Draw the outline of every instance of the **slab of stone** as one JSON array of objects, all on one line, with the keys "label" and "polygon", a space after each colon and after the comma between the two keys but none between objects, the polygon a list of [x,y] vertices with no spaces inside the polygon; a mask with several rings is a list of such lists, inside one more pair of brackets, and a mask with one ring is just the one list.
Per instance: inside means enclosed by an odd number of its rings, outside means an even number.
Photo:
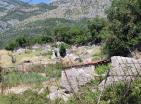
[{"label": "slab of stone", "polygon": [[74,68],[62,71],[61,80],[61,84],[60,84],[62,88],[63,88],[67,91],[72,92],[78,92],[80,86],[87,84],[89,82],[94,79],[95,69],[95,67],[94,66],[90,66],[88,67],[76,68],[76,69]]},{"label": "slab of stone", "polygon": [[134,80],[135,76],[141,75],[141,60],[137,60],[133,58],[125,57],[117,56],[115,56],[111,58],[111,66],[112,66],[109,72],[109,76],[108,74],[109,77],[101,82],[99,86],[99,89],[102,90],[107,86],[115,83],[120,81],[129,82],[130,80]]}]

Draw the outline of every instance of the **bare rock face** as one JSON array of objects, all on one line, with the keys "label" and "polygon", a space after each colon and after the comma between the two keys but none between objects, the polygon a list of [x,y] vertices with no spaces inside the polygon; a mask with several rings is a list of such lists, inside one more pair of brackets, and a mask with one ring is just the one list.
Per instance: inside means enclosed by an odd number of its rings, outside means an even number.
[{"label": "bare rock face", "polygon": [[80,14],[79,15],[83,18],[85,17],[89,18],[92,18],[97,16],[101,16],[103,17],[107,16],[105,14],[105,9],[109,6],[111,5],[111,1],[109,0],[53,0],[55,1],[51,4],[53,5],[61,7],[61,8],[67,12],[65,13],[67,17],[67,14],[76,15]]},{"label": "bare rock face", "polygon": [[61,87],[65,89],[67,91],[72,92],[76,92],[78,91],[80,86],[84,85],[89,82],[93,79],[94,79],[94,75],[95,71],[94,72],[95,67],[94,66],[90,66],[88,67],[78,68],[74,69],[74,68],[62,71],[61,80]]},{"label": "bare rock face", "polygon": [[112,66],[109,73],[109,77],[100,84],[99,87],[100,90],[103,90],[104,86],[107,86],[113,84],[115,83],[113,82],[124,81],[126,82],[132,80],[130,79],[134,80],[135,76],[141,75],[141,60],[137,60],[133,58],[123,57],[119,56],[115,56],[111,58],[112,64]]}]

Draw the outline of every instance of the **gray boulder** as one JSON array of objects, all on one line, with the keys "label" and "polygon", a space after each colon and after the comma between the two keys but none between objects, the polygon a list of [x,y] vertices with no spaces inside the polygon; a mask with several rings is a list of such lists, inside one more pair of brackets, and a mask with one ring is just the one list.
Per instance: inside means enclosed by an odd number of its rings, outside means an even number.
[{"label": "gray boulder", "polygon": [[89,67],[77,68],[76,69],[74,68],[62,71],[61,80],[61,87],[65,89],[66,91],[73,92],[78,92],[80,86],[84,85],[89,82],[93,79],[94,79],[95,69],[95,67],[93,66],[87,66]]},{"label": "gray boulder", "polygon": [[65,93],[65,90],[58,90],[56,91],[55,91],[49,94],[47,98],[51,100],[61,99],[65,101],[66,103],[72,95],[73,94],[69,94]]},{"label": "gray boulder", "polygon": [[114,82],[124,81],[127,82],[131,80],[134,80],[135,76],[141,75],[141,60],[137,60],[133,58],[123,57],[119,56],[115,56],[111,58],[111,66],[112,66],[109,72],[108,78],[102,81],[100,85],[99,84],[99,89],[101,90],[105,89],[103,88],[109,85],[114,84]]}]

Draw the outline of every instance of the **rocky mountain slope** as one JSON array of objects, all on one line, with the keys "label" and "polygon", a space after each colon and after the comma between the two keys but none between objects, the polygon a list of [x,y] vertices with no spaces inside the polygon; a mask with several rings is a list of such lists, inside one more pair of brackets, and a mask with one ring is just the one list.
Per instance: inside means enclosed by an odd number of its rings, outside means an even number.
[{"label": "rocky mountain slope", "polygon": [[110,6],[111,0],[51,0],[53,1],[49,4],[42,3],[38,4],[35,5],[23,2],[19,0],[0,0],[0,43],[3,43],[4,40],[10,39],[16,35],[22,33],[29,34],[33,34],[33,35],[41,33],[42,29],[47,28],[52,28],[52,26],[57,24],[57,18],[66,23],[69,21],[73,21],[84,18],[93,18],[97,16],[105,17],[106,16],[104,12],[106,7]]},{"label": "rocky mountain slope", "polygon": [[43,3],[35,5],[31,5],[27,3],[23,2],[19,0],[1,0],[0,3],[0,31],[3,31],[9,28],[14,26],[24,20],[30,17],[41,14],[48,11],[49,10],[57,8],[54,6],[50,6],[46,4]]}]

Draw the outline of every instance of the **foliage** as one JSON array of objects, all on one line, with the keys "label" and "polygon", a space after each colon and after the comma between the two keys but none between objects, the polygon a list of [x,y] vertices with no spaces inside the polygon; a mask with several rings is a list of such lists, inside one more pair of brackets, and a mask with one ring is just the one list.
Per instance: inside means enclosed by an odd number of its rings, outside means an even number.
[{"label": "foliage", "polygon": [[71,37],[68,33],[70,28],[66,26],[62,26],[60,27],[56,27],[54,30],[55,40],[58,41],[62,41],[66,43],[71,43],[70,40]]},{"label": "foliage", "polygon": [[124,104],[140,104],[141,102],[141,80],[139,79],[135,80],[137,81],[132,82],[129,88],[128,85],[131,83],[124,84],[122,83],[124,82],[120,82],[115,85],[116,86],[111,86],[107,87],[105,92],[104,93],[102,97],[101,103],[104,102],[108,102],[108,104],[119,104],[117,103]]},{"label": "foliage", "polygon": [[110,68],[110,64],[106,64],[108,65],[103,65],[97,66],[95,70],[97,74],[102,75],[100,74],[105,74],[105,72],[107,72]]},{"label": "foliage", "polygon": [[15,86],[16,85],[26,83],[24,84],[32,83],[41,82],[49,79],[47,78],[49,77],[44,77],[38,73],[34,72],[25,73],[19,72],[12,72],[8,73],[8,74],[4,76],[4,84],[10,86]]},{"label": "foliage", "polygon": [[6,50],[11,50],[12,51],[16,48],[14,47],[18,47],[17,46],[15,41],[9,41],[5,47]]},{"label": "foliage", "polygon": [[127,55],[129,51],[128,48],[132,48],[134,45],[138,43],[141,38],[140,39],[141,27],[141,19],[140,21],[141,14],[140,16],[141,10],[141,5],[140,0],[113,0],[111,7],[107,10],[107,15],[109,22],[109,28],[111,32],[111,36],[109,37],[108,38],[106,44],[107,42],[107,47],[106,47],[110,55],[110,56],[117,55],[121,55],[125,56]]},{"label": "foliage", "polygon": [[60,47],[59,52],[61,57],[65,57],[66,55],[66,49],[64,45],[62,44]]},{"label": "foliage", "polygon": [[32,37],[26,35],[22,35],[17,37],[11,41],[7,42],[7,46],[6,44],[5,49],[9,50],[13,50],[18,47],[23,47],[23,48],[27,46],[33,45],[37,43],[40,44],[44,44],[50,42],[52,42],[52,38],[46,35],[39,35]]},{"label": "foliage", "polygon": [[106,28],[106,20],[102,18],[98,18],[98,17],[94,19],[89,21],[88,24],[88,28],[91,34],[92,38],[92,40],[93,38],[96,44],[101,42],[102,40],[102,38],[101,31],[104,30],[105,26]]},{"label": "foliage", "polygon": [[[63,100],[58,99],[54,101],[50,101],[48,98],[47,100],[48,90],[43,92],[45,93],[40,94],[37,92],[30,90],[26,91],[22,94],[18,95],[13,94],[5,95],[0,95],[0,104],[36,104],[67,104],[80,104],[78,103],[85,104],[97,104],[98,98],[100,96],[100,92],[99,91],[95,89],[94,93],[93,90],[92,92],[90,85],[89,87],[84,86],[82,87],[81,87],[79,92],[77,93],[66,102],[61,101]],[[100,103],[98,104],[140,104],[141,102],[141,80],[139,79],[137,79],[131,83],[132,84],[128,83],[119,82],[114,85],[110,86],[107,87],[104,91],[101,97]],[[92,84],[95,85],[95,83]],[[130,85],[130,87],[127,86]]]},{"label": "foliage", "polygon": [[46,97],[48,94],[46,91],[44,94],[39,94],[36,92],[34,92],[30,90],[27,91],[22,94],[18,96],[16,94],[12,94],[5,96],[0,96],[0,104],[47,104],[49,102]]}]

